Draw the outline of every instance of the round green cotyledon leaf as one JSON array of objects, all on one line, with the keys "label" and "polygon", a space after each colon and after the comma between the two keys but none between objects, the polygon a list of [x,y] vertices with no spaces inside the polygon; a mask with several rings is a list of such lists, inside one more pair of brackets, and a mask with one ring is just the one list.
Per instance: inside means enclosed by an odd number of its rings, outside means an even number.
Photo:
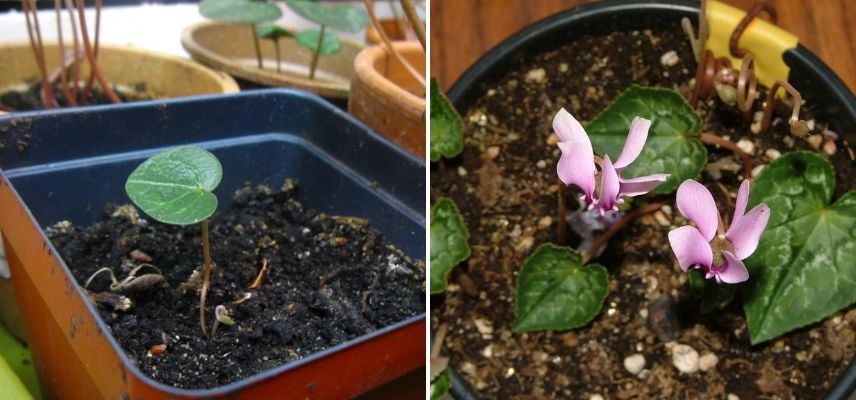
[{"label": "round green cotyledon leaf", "polygon": [[361,6],[347,5],[325,5],[313,0],[286,0],[286,5],[298,14],[307,19],[316,23],[338,30],[355,33],[365,28],[368,23],[369,19],[367,12]]},{"label": "round green cotyledon leaf", "polygon": [[463,123],[462,119],[451,103],[442,91],[437,80],[432,78],[430,82],[430,119],[431,123],[430,136],[430,161],[438,161],[441,156],[448,158],[452,158],[458,155],[463,149]]},{"label": "round green cotyledon leaf", "polygon": [[274,4],[264,2],[244,0],[203,0],[199,5],[199,12],[204,17],[216,21],[240,24],[255,24],[275,20],[281,17],[282,13],[278,6]]},{"label": "round green cotyledon leaf", "polygon": [[222,176],[222,166],[214,155],[206,150],[196,147],[180,147],[160,153],[148,159],[135,169],[129,176],[125,186],[126,191],[133,202],[143,211],[154,219],[164,223],[179,225],[186,225],[198,223],[210,217],[216,209],[218,202],[216,197],[212,192],[220,183]]},{"label": "round green cotyledon leaf", "polygon": [[624,178],[629,178],[658,173],[670,174],[669,178],[653,191],[662,194],[674,192],[682,181],[699,176],[707,160],[707,150],[697,136],[703,123],[679,93],[669,89],[641,87],[633,85],[617,97],[611,105],[595,117],[585,128],[595,152],[601,155],[609,155],[612,160],[617,160],[626,140],[631,121],[637,116],[648,119],[652,121],[646,144],[638,158],[621,173]]},{"label": "round green cotyledon leaf", "polygon": [[783,156],[770,164],[760,173],[751,189],[749,207],[765,202],[770,208],[770,219],[756,251],[746,262],[750,275],[750,280],[740,287],[752,344],[767,341],[785,333],[821,320],[837,311],[856,303],[856,197],[856,191],[849,191],[834,203],[830,205],[835,186],[835,173],[833,167],[826,159],[812,152],[798,151]]},{"label": "round green cotyledon leaf", "polygon": [[448,198],[440,198],[431,210],[430,237],[431,242],[430,253],[430,270],[429,285],[431,294],[443,292],[446,288],[447,276],[454,266],[468,258],[471,252],[468,242],[469,234],[461,216],[454,202]]},{"label": "round green cotyledon leaf", "polygon": [[262,38],[274,40],[277,40],[284,37],[293,37],[294,35],[289,31],[277,25],[273,24],[260,26],[256,28],[256,36]]},{"label": "round green cotyledon leaf", "polygon": [[[317,47],[320,31],[321,30],[311,28],[299,32],[296,37],[298,44],[315,52]],[[322,41],[320,54],[325,56],[337,53],[341,50],[342,46],[336,35],[328,31],[324,33]]]},{"label": "round green cotyledon leaf", "polygon": [[518,276],[516,299],[517,318],[512,330],[518,332],[542,330],[563,330],[581,327],[593,319],[600,311],[608,292],[608,277],[606,269],[598,264],[582,265],[582,257],[580,253],[568,247],[562,247],[547,243],[540,246],[526,260]]}]

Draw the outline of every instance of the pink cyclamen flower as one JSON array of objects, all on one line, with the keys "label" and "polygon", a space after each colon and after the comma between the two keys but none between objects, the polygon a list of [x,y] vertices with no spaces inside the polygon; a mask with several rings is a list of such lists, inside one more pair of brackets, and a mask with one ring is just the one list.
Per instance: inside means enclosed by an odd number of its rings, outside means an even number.
[{"label": "pink cyclamen flower", "polygon": [[627,179],[621,177],[621,172],[639,156],[646,141],[651,121],[638,117],[634,118],[630,126],[626,142],[616,162],[612,162],[607,154],[603,159],[601,170],[597,171],[592,145],[585,130],[575,118],[562,108],[553,119],[553,128],[560,140],[558,145],[562,153],[557,165],[557,172],[561,181],[567,185],[575,185],[583,191],[583,199],[588,205],[590,210],[596,208],[603,214],[608,211],[617,210],[617,205],[623,203],[623,196],[638,196],[651,191],[668,178],[669,174],[655,174]]},{"label": "pink cyclamen flower", "polygon": [[696,226],[683,226],[669,232],[669,241],[681,267],[685,271],[692,267],[704,270],[706,279],[716,278],[717,282],[738,283],[748,280],[749,273],[742,261],[751,255],[757,248],[761,235],[769,220],[770,210],[767,204],[760,204],[744,215],[749,195],[749,181],[744,179],[738,191],[734,214],[730,227],[726,230],[720,218],[719,213],[711,193],[701,184],[692,180],[685,180],[677,190],[676,201],[678,209],[683,216],[693,222]]}]

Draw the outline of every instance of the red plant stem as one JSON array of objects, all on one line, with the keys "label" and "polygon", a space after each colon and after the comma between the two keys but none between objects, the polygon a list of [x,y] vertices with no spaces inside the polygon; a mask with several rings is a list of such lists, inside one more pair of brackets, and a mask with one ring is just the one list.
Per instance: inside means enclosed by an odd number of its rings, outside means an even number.
[{"label": "red plant stem", "polygon": [[207,219],[201,222],[202,237],[204,265],[204,274],[203,283],[200,292],[200,323],[203,335],[208,336],[205,320],[205,306],[208,288],[209,288],[210,284],[212,270],[210,252],[208,229],[208,222]]},{"label": "red plant stem", "polygon": [[71,22],[71,36],[74,41],[74,64],[72,64],[71,81],[71,96],[78,100],[77,95],[79,91],[78,83],[80,80],[80,62],[83,57],[80,56],[83,51],[80,47],[80,42],[77,37],[77,22],[75,17],[74,19],[74,7],[71,3],[71,0],[64,0],[65,7],[68,12],[68,18]]},{"label": "red plant stem", "polygon": [[752,161],[751,156],[738,147],[735,143],[713,134],[705,133],[700,133],[699,138],[703,143],[720,146],[730,150],[741,159],[745,173],[747,179],[752,179]]},{"label": "red plant stem", "polygon": [[[95,4],[96,8],[96,21],[95,25],[94,48],[94,52],[95,60],[97,61],[99,55],[100,29],[101,12],[102,0],[96,0]],[[84,93],[84,97],[90,98],[94,79],[94,70],[91,70],[85,86]]]},{"label": "red plant stem", "polygon": [[[46,65],[44,55],[44,50],[40,32],[40,28],[34,0],[22,0],[22,9],[24,13],[31,47],[34,53],[41,77],[42,85],[42,101],[45,108],[53,108],[55,100],[53,94],[52,87],[47,77]],[[30,20],[32,14],[33,21]]]},{"label": "red plant stem", "polygon": [[567,216],[567,209],[565,192],[565,184],[559,179],[558,184],[557,198],[558,204],[558,208],[557,235],[558,245],[562,246],[566,243],[567,237],[567,224],[566,220]]},{"label": "red plant stem", "polygon": [[73,106],[77,105],[76,99],[71,94],[68,84],[68,80],[65,71],[67,66],[65,49],[62,32],[61,5],[61,0],[55,0],[54,3],[57,22],[58,47],[59,49],[59,63],[60,61],[59,73],[61,85],[61,90],[65,98],[68,105]]},{"label": "red plant stem", "polygon": [[584,264],[593,258],[598,252],[600,248],[604,245],[628,223],[646,214],[656,211],[667,203],[661,202],[657,202],[655,203],[651,203],[624,216],[607,230],[603,235],[601,235],[588,251],[584,255],[582,262]]},{"label": "red plant stem", "polygon": [[98,82],[104,92],[110,101],[115,104],[121,103],[121,101],[103,76],[97,63],[93,49],[89,41],[85,18],[85,14],[83,4],[83,0],[77,0],[77,7],[80,20],[80,27],[87,58]]},{"label": "red plant stem", "polygon": [[314,79],[315,73],[322,49],[323,41],[325,33],[325,25],[322,24],[319,35],[315,50],[312,57],[311,62],[309,76],[310,80]]},{"label": "red plant stem", "polygon": [[79,42],[77,25],[73,6],[71,0],[64,0],[65,5],[69,15],[74,45],[74,61],[72,71],[72,80],[71,95],[77,100],[77,96],[79,91],[80,69],[80,64],[82,59],[81,54],[82,51]]}]

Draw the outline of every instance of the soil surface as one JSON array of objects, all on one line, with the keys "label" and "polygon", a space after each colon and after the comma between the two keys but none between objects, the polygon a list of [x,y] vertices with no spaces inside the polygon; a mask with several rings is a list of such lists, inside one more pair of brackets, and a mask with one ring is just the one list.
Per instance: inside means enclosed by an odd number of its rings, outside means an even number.
[{"label": "soil surface", "polygon": [[[9,90],[0,94],[0,111],[12,112],[13,111],[22,111],[39,110],[44,109],[44,104],[41,97],[41,82],[28,82],[25,90]],[[154,98],[146,92],[145,84],[141,84],[133,87],[119,87],[112,85],[113,90],[122,102],[148,100]],[[90,105],[113,104],[99,86],[93,85],[91,96],[87,100],[85,104],[77,104],[80,105]],[[69,107],[70,105],[60,88],[61,85],[58,81],[53,83],[52,87],[54,96],[60,107]],[[80,90],[83,90],[82,84]]]},{"label": "soil surface", "polygon": [[[191,278],[202,262],[200,226],[181,227],[146,221],[132,206],[107,206],[104,219],[82,229],[63,222],[49,228],[47,233],[82,286],[95,271],[108,266],[122,282],[138,264],[151,264],[137,271],[140,281],[111,293],[108,273],[97,274],[88,288],[90,295],[98,299],[98,312],[131,359],[147,375],[160,382],[182,388],[213,388],[301,358],[421,313],[425,309],[424,262],[407,258],[363,219],[331,216],[306,209],[296,199],[296,185],[289,180],[279,193],[262,186],[237,191],[230,207],[214,215],[210,222],[211,255],[216,265],[207,298],[206,317],[209,330],[214,320],[214,307],[222,304],[236,323],[232,326],[221,324],[211,339],[202,338],[199,322],[199,272]],[[115,310],[116,294],[124,295],[133,304],[128,311]],[[264,265],[268,267],[259,288],[249,289]],[[157,270],[162,271],[164,280],[158,277]]]},{"label": "soil surface", "polygon": [[[432,326],[449,325],[443,351],[482,397],[508,399],[554,398],[749,399],[820,399],[856,354],[856,309],[851,307],[819,323],[756,346],[750,346],[747,328],[739,298],[722,310],[702,315],[666,239],[669,230],[688,223],[675,211],[674,196],[647,196],[638,202],[662,200],[670,205],[632,222],[617,235],[597,260],[609,269],[610,290],[601,313],[583,329],[518,334],[510,332],[515,316],[515,280],[524,260],[540,243],[557,242],[557,191],[561,189],[554,169],[560,154],[551,125],[553,116],[562,106],[585,124],[632,83],[676,89],[686,95],[690,89],[696,66],[688,41],[677,23],[654,30],[615,32],[605,36],[590,36],[516,64],[512,71],[498,78],[469,110],[462,110],[466,125],[464,153],[456,159],[432,164],[432,203],[440,196],[450,196],[458,204],[471,235],[472,257],[451,272],[447,293],[432,297]],[[715,98],[702,103],[699,112],[705,124],[703,131],[725,137],[751,151],[755,173],[783,153],[799,149],[815,150],[835,165],[837,177],[836,198],[853,186],[856,165],[851,147],[814,116],[810,99],[800,114],[813,128],[807,137],[792,136],[788,127],[789,105],[778,103],[771,132],[756,134],[742,124],[737,110]],[[714,194],[723,216],[731,216],[738,186],[745,176],[739,159],[729,151],[708,145],[709,161],[701,180]],[[682,374],[673,364],[672,353],[678,344],[688,345],[701,357],[703,370]],[[626,358],[639,354],[645,359],[641,372],[632,375],[624,365]],[[577,189],[563,188],[571,210],[576,208]],[[673,65],[661,62],[661,55],[674,50],[679,60]],[[573,237],[568,244],[575,247],[581,238]],[[759,99],[753,112],[763,109]]]}]

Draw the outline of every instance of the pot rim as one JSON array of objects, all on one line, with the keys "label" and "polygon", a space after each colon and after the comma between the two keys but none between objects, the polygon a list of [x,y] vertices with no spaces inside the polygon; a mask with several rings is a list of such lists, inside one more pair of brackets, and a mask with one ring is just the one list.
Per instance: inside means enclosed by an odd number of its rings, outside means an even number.
[{"label": "pot rim", "polygon": [[[469,106],[472,99],[466,97],[468,89],[485,83],[480,78],[489,76],[496,70],[509,62],[519,49],[543,36],[559,30],[568,25],[577,24],[591,18],[617,12],[636,11],[645,10],[650,12],[667,11],[687,13],[691,16],[698,14],[699,3],[689,0],[643,0],[632,2],[621,0],[605,0],[600,2],[578,6],[544,18],[525,27],[499,43],[473,63],[458,79],[449,90],[448,97],[458,110]],[[796,48],[788,50],[784,55],[785,59],[804,64],[817,75],[821,82],[831,91],[830,95],[845,108],[843,112],[856,124],[856,97],[838,76],[827,65],[808,49],[798,44]],[[826,400],[845,400],[850,393],[856,392],[856,356],[824,396]],[[463,400],[477,399],[479,397],[468,387],[453,386],[450,391],[455,398]],[[453,373],[453,378],[461,376]]]},{"label": "pot rim", "polygon": [[[355,77],[377,91],[387,95],[392,99],[401,100],[403,108],[411,115],[420,117],[426,108],[425,98],[413,94],[389,79],[375,68],[375,62],[380,59],[390,57],[384,45],[371,45],[360,51],[354,61],[354,69]],[[391,44],[398,50],[423,52],[421,45],[415,42],[405,41],[396,41]]]},{"label": "pot rim", "polygon": [[[84,290],[71,273],[70,269],[52,242],[47,238],[44,228],[38,225],[37,220],[22,198],[16,187],[9,179],[10,175],[14,178],[16,170],[31,168],[30,166],[5,170],[0,167],[0,180],[5,182],[26,214],[26,218],[37,226],[40,238],[58,262],[63,272],[73,283],[74,289],[83,302],[108,342],[126,368],[139,380],[150,387],[172,396],[197,398],[234,396],[255,385],[268,380],[275,379],[278,375],[317,361],[337,352],[375,339],[408,326],[419,324],[427,320],[427,313],[423,312],[393,324],[309,355],[298,360],[292,361],[225,385],[207,389],[193,389],[179,388],[162,383],[144,374],[131,360],[116,340],[110,328],[99,315],[94,305],[88,300]],[[393,144],[344,111],[334,106],[316,94],[291,88],[272,88],[242,92],[226,95],[230,97],[248,97],[262,95],[289,95],[315,102],[331,113],[348,119],[386,147],[413,162],[418,163],[424,167],[424,161]],[[86,111],[91,112],[129,108],[165,107],[173,103],[185,103],[189,101],[202,101],[222,98],[224,95],[211,94],[161,100],[151,100],[113,105],[107,104],[88,107]],[[52,110],[37,110],[12,113],[0,116],[0,123],[19,119],[53,117],[77,114],[80,110],[72,108],[64,108]],[[424,226],[424,217],[419,219]],[[421,210],[411,210],[417,213]]]}]

